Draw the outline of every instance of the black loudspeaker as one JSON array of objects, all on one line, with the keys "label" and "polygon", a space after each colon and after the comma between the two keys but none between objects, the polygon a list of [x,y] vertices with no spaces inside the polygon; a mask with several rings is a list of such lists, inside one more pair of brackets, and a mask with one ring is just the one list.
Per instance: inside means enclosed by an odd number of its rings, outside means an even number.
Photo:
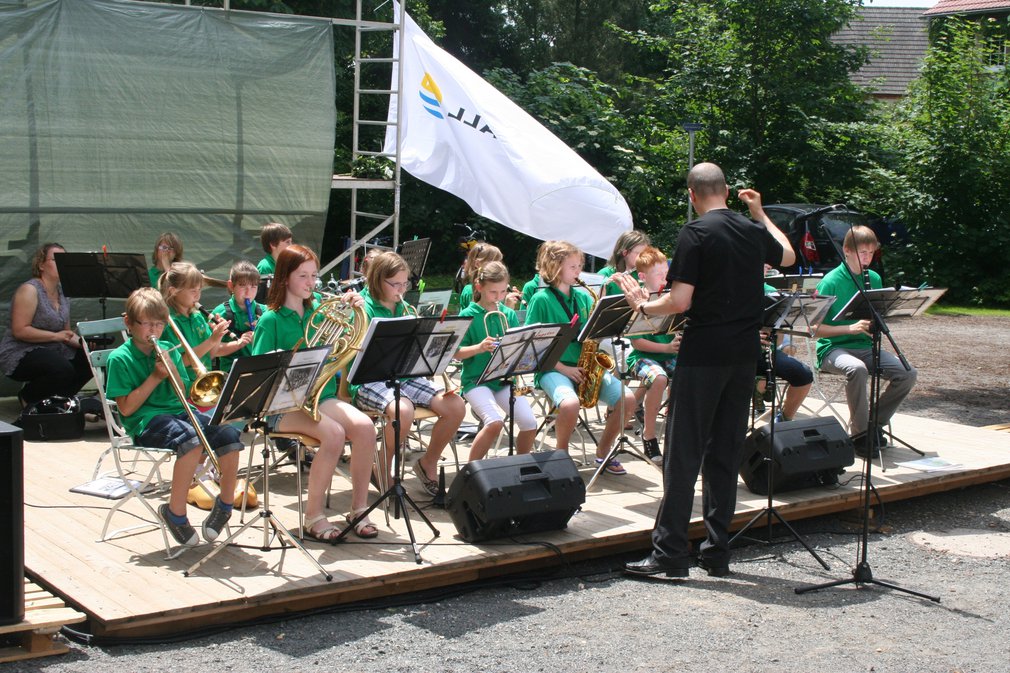
[{"label": "black loudspeaker", "polygon": [[446,506],[461,538],[468,542],[472,542],[507,536],[566,528],[569,520],[585,501],[586,487],[573,461],[565,451],[554,451],[472,461],[462,467],[449,488]]},{"label": "black loudspeaker", "polygon": [[768,425],[754,429],[745,439],[740,474],[749,490],[755,494],[768,495],[768,468],[772,469],[772,486],[774,493],[812,487],[837,484],[842,468],[853,464],[855,459],[854,447],[850,437],[834,417],[825,417],[775,423],[774,447],[770,447]]},{"label": "black loudspeaker", "polygon": [[24,618],[24,510],[23,461],[23,444],[22,429],[0,421],[0,625],[20,623]]}]

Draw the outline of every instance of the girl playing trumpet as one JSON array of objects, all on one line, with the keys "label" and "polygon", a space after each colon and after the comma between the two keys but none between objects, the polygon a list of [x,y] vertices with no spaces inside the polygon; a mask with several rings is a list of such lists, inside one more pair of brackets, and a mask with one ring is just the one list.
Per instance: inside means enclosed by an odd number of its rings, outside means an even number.
[{"label": "girl playing trumpet", "polygon": [[[472,442],[469,460],[482,459],[504,426],[504,418],[500,410],[509,410],[509,390],[504,381],[500,380],[477,385],[477,381],[490,359],[490,354],[497,346],[497,340],[511,327],[519,326],[518,317],[512,309],[501,303],[509,292],[509,276],[507,268],[499,261],[492,261],[477,270],[474,279],[474,301],[460,312],[460,316],[474,318],[455,356],[464,362],[461,376],[463,395],[483,425]],[[514,418],[519,430],[515,444],[517,454],[529,453],[532,449],[537,423],[528,401],[523,397],[516,397],[514,405]]]},{"label": "girl playing trumpet", "polygon": [[[549,241],[543,244],[539,264],[539,272],[548,287],[534,295],[529,303],[526,316],[526,324],[543,323],[571,323],[580,329],[585,325],[593,306],[593,299],[588,293],[575,290],[573,286],[578,280],[584,261],[584,255],[577,247],[565,241]],[[554,370],[539,373],[534,377],[535,384],[546,392],[557,411],[555,430],[558,449],[567,451],[571,435],[578,421],[581,405],[576,388],[588,373],[578,365],[582,349],[580,342],[572,341],[565,350]],[[612,410],[624,395],[626,416],[634,411],[634,398],[617,378],[606,372],[603,377],[599,398]],[[610,412],[597,448],[597,462],[602,463],[627,419]],[[621,475],[627,472],[615,457],[605,468],[610,474]]]},{"label": "girl playing trumpet", "polygon": [[[273,428],[280,432],[303,434],[318,439],[320,444],[309,470],[308,496],[305,513],[304,535],[320,541],[330,542],[341,532],[323,513],[326,493],[346,440],[352,444],[350,466],[352,487],[351,512],[344,517],[350,522],[367,507],[367,496],[375,450],[374,425],[369,418],[351,405],[337,399],[337,381],[333,378],[322,392],[318,408],[320,420],[315,420],[303,410],[286,413],[273,420]],[[311,250],[295,243],[279,253],[273,279],[268,297],[268,308],[259,319],[254,334],[253,353],[257,355],[280,349],[292,349],[305,335],[307,321],[318,304],[314,292],[318,269],[318,258]],[[378,536],[378,529],[366,517],[355,526],[354,532],[358,537],[371,538]]]},{"label": "girl playing trumpet", "polygon": [[[401,379],[401,395],[399,421],[402,429],[401,441],[413,422],[415,406],[428,407],[440,417],[433,427],[425,454],[415,462],[414,471],[426,493],[433,496],[438,493],[437,468],[443,449],[455,435],[465,414],[465,403],[460,396],[440,390],[424,377]],[[367,292],[364,307],[369,319],[399,317],[416,312],[403,300],[403,296],[410,288],[408,264],[398,253],[384,251],[369,263],[367,275]],[[396,415],[393,389],[386,386],[385,381],[349,386],[353,401],[360,408],[381,413],[387,417],[384,433],[384,445],[387,449],[386,466],[387,471],[393,459],[394,433],[392,422]]]}]

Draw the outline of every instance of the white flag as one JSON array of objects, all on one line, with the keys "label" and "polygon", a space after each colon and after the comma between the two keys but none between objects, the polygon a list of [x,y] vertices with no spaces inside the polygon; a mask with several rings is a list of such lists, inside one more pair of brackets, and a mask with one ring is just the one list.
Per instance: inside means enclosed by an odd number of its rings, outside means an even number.
[{"label": "white flag", "polygon": [[[459,196],[478,214],[541,240],[564,239],[595,256],[609,258],[618,235],[632,226],[631,212],[621,194],[581,157],[499,91],[432,42],[407,15],[404,30],[404,54],[399,54],[398,40],[393,51],[403,69],[401,167],[417,178]],[[391,125],[386,132],[384,153],[395,152],[396,128]],[[392,96],[387,120],[397,121],[396,95]],[[394,65],[391,89],[396,90],[398,72]],[[394,1],[394,15],[398,20],[400,5]]]}]

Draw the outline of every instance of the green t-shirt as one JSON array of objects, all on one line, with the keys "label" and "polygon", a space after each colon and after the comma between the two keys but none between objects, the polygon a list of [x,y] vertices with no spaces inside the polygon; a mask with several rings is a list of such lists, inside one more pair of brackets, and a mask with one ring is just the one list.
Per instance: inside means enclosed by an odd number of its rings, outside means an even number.
[{"label": "green t-shirt", "polygon": [[531,280],[524,284],[522,291],[522,304],[528,307],[530,301],[541,286],[541,278],[538,272]]},{"label": "green t-shirt", "polygon": [[159,289],[159,281],[163,273],[157,266],[151,266],[148,271],[150,284],[152,288]]},{"label": "green t-shirt", "polygon": [[[564,306],[553,289],[544,289],[534,295],[527,308],[526,325],[540,323],[551,324],[562,323],[567,324],[571,322],[571,316],[577,313],[578,317],[575,327],[580,330],[585,324],[591,312],[593,300],[589,294],[571,287],[568,296],[561,295]],[[581,343],[573,340],[564,351],[559,361],[564,364],[571,366],[577,365],[582,349]],[[537,373],[533,379],[537,386],[543,373]]]},{"label": "green t-shirt", "polygon": [[[301,317],[293,310],[286,306],[282,306],[276,310],[266,310],[260,317],[255,330],[252,346],[252,355],[259,355],[279,350],[291,350],[305,335],[305,330],[312,312],[319,304],[314,301],[311,307],[305,309]],[[335,377],[328,380],[319,399],[335,398],[337,394],[337,378]],[[309,338],[314,334],[314,330],[309,330]]]},{"label": "green t-shirt", "polygon": [[[817,286],[817,293],[822,296],[834,296],[836,299],[823,322],[826,325],[848,325],[858,322],[853,320],[835,321],[830,319],[840,311],[858,291],[844,263],[827,273]],[[820,367],[825,356],[834,348],[867,349],[872,348],[872,338],[862,333],[818,338],[816,350],[818,369]],[[874,271],[868,270],[871,290],[883,287],[881,277]]]},{"label": "green t-shirt", "polygon": [[[140,386],[153,372],[157,359],[155,354],[146,355],[136,346],[131,338],[114,350],[108,357],[106,375],[106,394],[109,399],[114,399],[128,395]],[[185,408],[175,393],[170,380],[166,378],[158,384],[136,412],[131,415],[122,417],[124,429],[130,436],[135,438],[142,433],[151,419],[160,414],[176,415],[184,412]],[[171,361],[181,376],[183,388],[187,392],[192,381],[183,366],[179,349],[171,350],[172,344],[165,341],[159,341],[161,348],[167,352]]]},{"label": "green t-shirt", "polygon": [[[618,294],[624,293],[616,282],[610,282],[603,285],[603,296]],[[605,266],[596,273],[604,278],[609,278],[618,272],[614,267]],[[638,280],[639,276],[637,270],[633,270],[629,273],[634,279]]]},{"label": "green t-shirt", "polygon": [[[235,300],[234,295],[227,300],[213,309],[212,313],[231,321],[230,333],[225,335],[222,341],[226,343],[235,341],[244,334],[254,329],[259,316],[265,311],[265,306],[254,301],[250,305],[255,320],[251,324],[249,320],[249,313],[245,306],[239,307]],[[248,345],[230,355],[219,357],[219,363],[221,371],[228,373],[233,362],[238,358],[253,355],[252,344]],[[230,334],[235,334],[234,339]]]},{"label": "green t-shirt", "polygon": [[[676,353],[665,353],[640,351],[634,347],[628,355],[626,361],[628,370],[631,371],[640,359],[646,359],[651,360],[658,363],[662,363],[676,360]],[[639,341],[648,341],[663,344],[669,344],[674,340],[676,335],[672,334],[658,334],[656,335],[649,335],[629,340],[633,347]]]},{"label": "green t-shirt", "polygon": [[271,255],[267,255],[257,263],[257,269],[261,276],[268,275],[273,275],[275,271],[276,261]]},{"label": "green t-shirt", "polygon": [[[472,346],[481,342],[488,336],[501,337],[506,331],[501,324],[500,316],[492,316],[489,320],[490,334],[485,329],[484,317],[488,313],[479,303],[473,302],[460,312],[460,317],[471,317],[472,321],[461,343],[461,347]],[[477,386],[477,381],[490,360],[492,353],[488,352],[481,352],[469,358],[462,361],[463,365],[461,374],[462,392],[466,393]],[[507,327],[518,327],[519,323],[517,314],[511,309],[499,302],[497,309],[505,314]],[[506,385],[502,379],[484,384],[493,390],[499,390]]]},{"label": "green t-shirt", "polygon": [[[408,314],[405,313],[406,302],[402,301],[395,305],[392,312],[379,301],[374,299],[370,294],[363,295],[365,300],[364,309],[369,321],[374,318],[390,318],[401,317]],[[351,396],[352,400],[356,400],[357,394],[362,385],[348,384],[348,390]]]},{"label": "green t-shirt", "polygon": [[[211,336],[212,331],[205,317],[197,309],[189,316],[184,316],[170,308],[170,316],[192,349],[201,344]],[[169,325],[165,330],[162,336],[163,340],[173,345],[178,345],[179,341],[174,331]],[[207,370],[211,369],[212,359],[208,352],[199,358]],[[194,369],[187,366],[187,375],[192,379],[196,378]]]},{"label": "green t-shirt", "polygon": [[[467,308],[473,300],[473,288],[472,284],[467,284],[460,292],[457,306]],[[462,315],[462,310],[459,314]]]}]

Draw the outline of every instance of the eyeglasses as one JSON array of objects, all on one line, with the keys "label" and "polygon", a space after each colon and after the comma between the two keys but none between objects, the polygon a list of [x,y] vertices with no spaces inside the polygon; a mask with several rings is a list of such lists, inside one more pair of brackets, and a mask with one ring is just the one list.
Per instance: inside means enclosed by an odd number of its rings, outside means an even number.
[{"label": "eyeglasses", "polygon": [[392,288],[397,291],[401,292],[405,292],[411,290],[413,286],[411,281],[407,281],[400,283],[395,283],[388,280],[383,281],[388,284]]},{"label": "eyeglasses", "polygon": [[157,247],[158,250],[163,252],[170,251],[174,251],[174,247],[170,245],[163,244],[159,244]]},{"label": "eyeglasses", "polygon": [[162,321],[143,321],[136,323],[146,329],[158,330],[162,329],[166,326],[166,322]]}]

